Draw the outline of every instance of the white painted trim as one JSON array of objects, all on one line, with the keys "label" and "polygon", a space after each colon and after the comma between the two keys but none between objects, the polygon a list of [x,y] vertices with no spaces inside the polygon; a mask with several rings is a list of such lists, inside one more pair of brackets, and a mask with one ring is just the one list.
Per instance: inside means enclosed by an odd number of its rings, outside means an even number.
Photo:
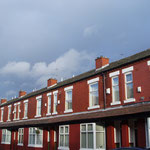
[{"label": "white painted trim", "polygon": [[28,100],[24,100],[26,101],[23,101],[23,103],[28,103]]},{"label": "white painted trim", "polygon": [[64,113],[69,113],[74,111],[71,109],[67,110],[65,110]]},{"label": "white painted trim", "polygon": [[121,104],[121,101],[115,101],[117,102],[112,102],[111,105],[116,105]]},{"label": "white painted trim", "polygon": [[52,115],[51,114],[51,113],[47,113],[46,116]]},{"label": "white painted trim", "polygon": [[8,108],[11,108],[13,106],[9,105]]},{"label": "white painted trim", "polygon": [[37,95],[36,99],[41,99],[42,97],[42,95],[38,96]]},{"label": "white painted trim", "polygon": [[148,62],[147,60],[147,65],[150,66],[150,59]]},{"label": "white painted trim", "polygon": [[58,93],[58,89],[57,91],[54,91],[53,94],[57,94]]},{"label": "white painted trim", "polygon": [[73,89],[73,86],[69,86],[69,87],[64,88],[64,91],[71,90]]},{"label": "white painted trim", "polygon": [[1,144],[10,144],[10,142],[1,142]]},{"label": "white painted trim", "polygon": [[96,71],[98,71],[110,65],[108,64],[105,65],[101,67],[96,69]]},{"label": "white painted trim", "polygon": [[18,102],[17,105],[20,105],[20,102]]},{"label": "white painted trim", "polygon": [[131,99],[124,100],[124,103],[135,102],[135,98],[131,98]]},{"label": "white painted trim", "polygon": [[57,112],[53,112],[52,115],[57,115],[58,113]]},{"label": "white painted trim", "polygon": [[17,103],[15,103],[14,106],[17,106]]},{"label": "white painted trim", "polygon": [[47,87],[48,88],[54,87],[54,86],[58,84],[56,83],[52,85]]},{"label": "white painted trim", "polygon": [[34,145],[28,144],[28,147],[33,147],[42,148],[44,146],[42,145],[35,145],[37,144]]},{"label": "white painted trim", "polygon": [[17,146],[23,146],[23,144],[19,143],[18,142]]},{"label": "white painted trim", "polygon": [[24,119],[28,119],[28,117],[23,117],[25,118],[21,118]]},{"label": "white painted trim", "polygon": [[67,147],[58,147],[58,150],[69,150],[69,148]]},{"label": "white painted trim", "polygon": [[93,109],[100,108],[100,105],[95,105],[97,106],[91,106],[87,108],[88,110]]},{"label": "white painted trim", "polygon": [[132,66],[124,69],[122,69],[122,73],[126,73],[132,71],[133,71],[134,67]]},{"label": "white painted trim", "polygon": [[2,107],[1,110],[4,110],[4,107]]},{"label": "white painted trim", "polygon": [[41,115],[36,115],[35,118],[41,117]]},{"label": "white painted trim", "polygon": [[92,79],[87,81],[87,84],[92,84],[90,83],[98,82],[99,81],[99,77]]},{"label": "white painted trim", "polygon": [[52,92],[48,93],[47,92],[47,96],[51,96],[52,94]]},{"label": "white painted trim", "polygon": [[120,71],[117,71],[109,73],[109,77],[111,77],[116,76],[120,74]]}]

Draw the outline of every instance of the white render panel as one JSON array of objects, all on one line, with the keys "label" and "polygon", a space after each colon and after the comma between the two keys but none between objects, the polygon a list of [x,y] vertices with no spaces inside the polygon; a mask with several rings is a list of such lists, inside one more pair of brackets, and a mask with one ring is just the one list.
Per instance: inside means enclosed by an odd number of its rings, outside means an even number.
[{"label": "white render panel", "polygon": [[147,61],[147,65],[149,66],[150,65],[150,61]]},{"label": "white render panel", "polygon": [[57,94],[58,93],[58,89],[57,91],[54,91],[53,94]]},{"label": "white render panel", "polygon": [[133,69],[133,66],[129,67],[124,69],[122,69],[122,73],[126,73],[132,71],[133,71],[134,67]]},{"label": "white render panel", "polygon": [[51,91],[50,93],[47,93],[47,97],[48,96],[52,95]]},{"label": "white render panel", "polygon": [[42,97],[42,95],[38,96],[37,95],[36,99],[41,99]]},{"label": "white render panel", "polygon": [[92,79],[87,81],[88,84],[95,83],[93,82],[98,82],[99,81],[99,77]]},{"label": "white render panel", "polygon": [[73,89],[73,86],[69,86],[69,87],[64,88],[64,91],[71,90]]},{"label": "white render panel", "polygon": [[120,71],[114,71],[116,72],[109,73],[109,77],[111,77],[116,76],[120,74]]}]

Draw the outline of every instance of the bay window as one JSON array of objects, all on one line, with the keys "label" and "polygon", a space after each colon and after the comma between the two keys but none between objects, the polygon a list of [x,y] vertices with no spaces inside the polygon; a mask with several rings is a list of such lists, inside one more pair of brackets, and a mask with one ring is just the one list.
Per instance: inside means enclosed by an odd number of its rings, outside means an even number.
[{"label": "bay window", "polygon": [[24,135],[24,129],[23,128],[19,128],[18,131],[18,145],[23,145],[23,141],[24,137],[23,139]]},{"label": "bay window", "polygon": [[28,146],[31,147],[42,147],[43,141],[43,130],[42,130],[38,128],[32,127],[34,128],[29,128],[29,142]]},{"label": "bay window", "polygon": [[63,126],[59,126],[59,147],[62,148],[68,148],[69,146],[69,126],[67,125]]},{"label": "bay window", "polygon": [[1,143],[4,144],[10,144],[11,142],[11,131],[10,131],[6,129],[2,129],[2,139]]}]

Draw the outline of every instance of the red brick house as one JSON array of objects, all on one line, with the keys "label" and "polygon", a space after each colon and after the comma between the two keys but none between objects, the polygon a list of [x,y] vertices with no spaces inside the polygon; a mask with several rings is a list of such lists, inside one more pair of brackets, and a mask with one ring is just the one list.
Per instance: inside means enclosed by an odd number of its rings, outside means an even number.
[{"label": "red brick house", "polygon": [[118,147],[127,147],[131,146],[144,147],[150,147],[150,67],[150,49],[149,49],[118,61],[110,63],[108,58],[102,57],[95,59],[96,67],[92,70],[58,83],[56,79],[49,79],[45,88],[27,94],[24,90],[19,92],[19,97],[8,101],[5,99],[1,99],[0,112],[0,150],[80,150],[97,150],[112,149]]}]

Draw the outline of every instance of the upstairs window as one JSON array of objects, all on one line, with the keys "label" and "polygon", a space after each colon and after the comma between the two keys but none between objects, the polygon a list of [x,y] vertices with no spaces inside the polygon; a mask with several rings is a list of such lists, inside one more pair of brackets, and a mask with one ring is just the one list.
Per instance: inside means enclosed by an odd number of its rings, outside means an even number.
[{"label": "upstairs window", "polygon": [[62,148],[60,147],[64,148],[68,148],[69,146],[69,126],[67,125],[65,126],[60,126],[59,129],[59,147]]},{"label": "upstairs window", "polygon": [[134,98],[133,89],[133,83],[132,72],[128,72],[130,73],[126,73],[125,76],[125,80],[126,94],[126,99],[130,99]]},{"label": "upstairs window", "polygon": [[119,78],[120,77],[116,76],[112,78],[112,92],[113,100],[114,104],[115,102],[119,102],[120,101],[119,96]]},{"label": "upstairs window", "polygon": [[8,108],[8,120],[6,121],[10,121],[11,119],[11,105],[9,105]]},{"label": "upstairs window", "polygon": [[2,107],[1,110],[1,122],[3,122],[4,111],[4,107]]},{"label": "upstairs window", "polygon": [[41,115],[41,106],[42,96],[38,96],[37,98],[36,96],[37,101],[36,108],[36,117],[40,117]]},{"label": "upstairs window", "polygon": [[89,89],[89,108],[87,109],[95,108],[99,108],[100,107],[99,104],[99,93],[98,89],[99,91],[98,85],[99,77],[97,77],[97,78],[89,80],[88,79]]},{"label": "upstairs window", "polygon": [[11,142],[11,131],[10,131],[6,129],[2,129],[2,139],[1,143],[4,144],[10,144]]},{"label": "upstairs window", "polygon": [[43,141],[43,130],[42,130],[38,128],[32,127],[34,128],[29,128],[29,145],[27,146],[36,147],[42,147]]},{"label": "upstairs window", "polygon": [[22,119],[27,119],[28,117],[28,100],[25,100],[24,103],[24,118]]},{"label": "upstairs window", "polygon": [[56,92],[53,92],[54,96],[54,101],[53,110],[53,114],[57,114],[57,97],[58,99],[57,95],[58,91],[54,91]]},{"label": "upstairs window", "polygon": [[65,112],[72,112],[72,92],[73,86],[69,86],[71,87],[68,87],[64,89],[65,91]]},{"label": "upstairs window", "polygon": [[23,128],[19,128],[18,131],[18,145],[19,145],[23,146],[23,142],[24,130]]},{"label": "upstairs window", "polygon": [[52,93],[48,93],[47,95],[48,97],[47,110],[47,115],[50,114],[51,114],[51,97]]},{"label": "upstairs window", "polygon": [[17,107],[15,103],[14,106],[14,111],[13,112],[14,116],[14,120],[16,120],[16,112],[17,114],[16,110],[17,108],[15,107]]},{"label": "upstairs window", "polygon": [[18,103],[18,114],[17,118],[19,121],[20,115],[20,111],[21,113],[20,107],[20,103]]}]

